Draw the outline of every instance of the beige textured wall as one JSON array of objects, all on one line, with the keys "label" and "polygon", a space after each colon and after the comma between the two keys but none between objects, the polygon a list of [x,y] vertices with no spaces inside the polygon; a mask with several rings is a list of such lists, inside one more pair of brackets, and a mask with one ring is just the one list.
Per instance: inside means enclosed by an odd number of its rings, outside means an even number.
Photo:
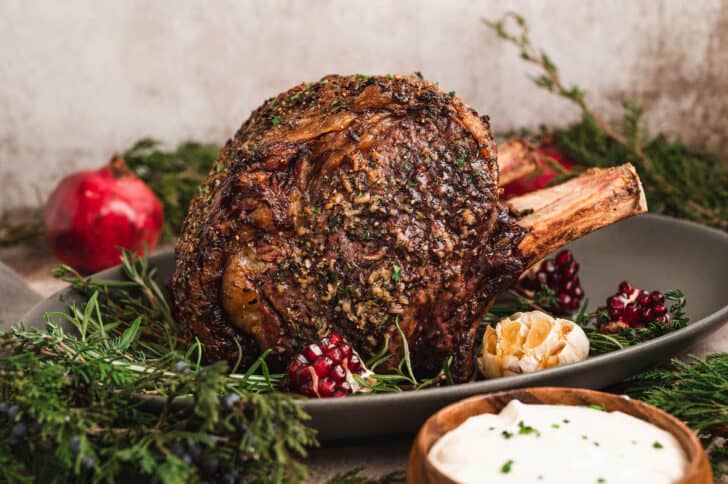
[{"label": "beige textured wall", "polygon": [[150,135],[172,144],[187,138],[223,143],[261,100],[303,80],[315,80],[328,73],[376,73],[420,71],[449,90],[453,89],[479,111],[490,114],[497,131],[543,123],[566,123],[576,114],[568,104],[535,88],[526,77],[533,70],[520,61],[513,47],[506,45],[480,23],[481,16],[494,17],[514,7],[531,21],[533,39],[544,45],[562,71],[564,77],[586,87],[600,110],[610,101],[630,95],[645,103],[652,129],[680,133],[696,145],[728,153],[726,122],[728,103],[728,3],[718,0],[660,1],[649,0],[480,1],[397,0],[221,1],[53,1],[1,0],[0,5],[0,195],[0,209],[35,202],[37,193],[44,197],[63,173],[100,164],[115,150],[121,150],[140,137]]}]

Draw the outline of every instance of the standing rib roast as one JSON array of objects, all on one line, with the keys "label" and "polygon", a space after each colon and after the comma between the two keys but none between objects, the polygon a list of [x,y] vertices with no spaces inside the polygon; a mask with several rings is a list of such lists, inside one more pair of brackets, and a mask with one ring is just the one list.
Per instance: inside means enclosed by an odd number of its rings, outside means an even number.
[{"label": "standing rib roast", "polygon": [[250,364],[264,349],[272,349],[271,362],[280,368],[296,350],[333,330],[345,335],[365,358],[381,349],[388,334],[397,363],[403,349],[396,323],[407,338],[415,370],[421,374],[434,374],[448,357],[453,356],[452,375],[459,382],[473,375],[473,346],[478,324],[496,295],[511,286],[528,266],[563,244],[603,225],[646,210],[640,183],[631,165],[591,171],[562,185],[506,202],[499,201],[497,157],[488,121],[458,99],[416,76],[329,76],[316,83],[300,85],[262,104],[223,148],[212,171],[192,205],[176,249],[177,269],[171,285],[179,322],[205,344],[208,359],[236,361],[242,348],[243,364]]}]

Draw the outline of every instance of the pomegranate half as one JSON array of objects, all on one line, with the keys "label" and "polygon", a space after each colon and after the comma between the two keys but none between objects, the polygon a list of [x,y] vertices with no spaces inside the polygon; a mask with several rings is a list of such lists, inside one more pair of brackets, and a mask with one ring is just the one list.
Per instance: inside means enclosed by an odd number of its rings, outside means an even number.
[{"label": "pomegranate half", "polygon": [[46,235],[49,245],[57,258],[82,273],[92,273],[119,264],[121,247],[139,254],[143,252],[145,245],[150,250],[156,245],[160,237],[163,221],[163,209],[159,200],[147,185],[130,171],[121,157],[116,156],[105,166],[97,170],[82,171],[65,177],[50,195],[44,207],[44,216]]}]

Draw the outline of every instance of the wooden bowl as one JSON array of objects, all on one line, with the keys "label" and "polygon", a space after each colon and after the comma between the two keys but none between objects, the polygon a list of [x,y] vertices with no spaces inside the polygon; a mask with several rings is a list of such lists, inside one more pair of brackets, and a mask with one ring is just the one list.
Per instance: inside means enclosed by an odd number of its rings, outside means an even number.
[{"label": "wooden bowl", "polygon": [[712,484],[713,480],[711,466],[700,442],[692,430],[679,420],[665,412],[643,402],[612,394],[583,389],[542,387],[517,389],[471,397],[445,407],[430,417],[422,426],[413,444],[410,454],[407,473],[407,482],[414,484],[451,484],[455,482],[437,470],[428,458],[429,451],[437,440],[447,432],[458,426],[471,416],[486,413],[497,413],[513,399],[529,404],[558,404],[583,406],[590,405],[603,405],[607,411],[620,411],[653,424],[674,435],[686,454],[688,461],[685,474],[678,484]]}]

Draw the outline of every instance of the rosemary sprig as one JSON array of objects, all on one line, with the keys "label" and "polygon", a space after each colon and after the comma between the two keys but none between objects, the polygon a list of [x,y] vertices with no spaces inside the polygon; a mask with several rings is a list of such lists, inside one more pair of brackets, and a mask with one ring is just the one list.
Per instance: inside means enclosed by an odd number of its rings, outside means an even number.
[{"label": "rosemary sprig", "polygon": [[728,446],[725,439],[728,438],[728,353],[711,354],[704,359],[692,356],[686,361],[675,359],[668,365],[646,371],[628,379],[624,384],[619,386],[617,390],[656,406],[664,410],[685,422],[698,433],[710,454],[716,476],[728,473]]},{"label": "rosemary sprig", "polygon": [[543,133],[547,139],[552,139],[568,157],[586,166],[608,166],[629,161],[635,165],[645,186],[649,206],[653,210],[728,230],[728,171],[724,162],[714,155],[691,149],[679,142],[661,135],[651,138],[642,124],[642,108],[635,102],[623,102],[624,116],[620,127],[606,122],[587,103],[585,90],[575,85],[568,86],[562,79],[557,67],[546,53],[532,44],[526,20],[519,14],[510,11],[497,21],[484,20],[485,24],[505,40],[516,46],[522,59],[538,67],[542,73],[532,79],[537,85],[575,104],[581,110],[582,120],[566,128]]},{"label": "rosemary sprig", "polygon": [[[198,482],[204,480],[252,479],[279,482],[305,480],[306,468],[296,460],[306,455],[306,447],[317,445],[313,431],[304,425],[307,417],[291,396],[272,392],[281,377],[268,372],[264,353],[245,375],[229,375],[224,363],[200,365],[202,348],[197,340],[189,345],[174,331],[166,295],[156,280],[156,268],[146,260],[124,253],[123,262],[128,281],[99,281],[81,277],[64,267],[58,272],[89,297],[85,303],[70,302],[68,313],[48,313],[46,330],[29,329],[19,326],[0,334],[0,455],[12,456],[13,464],[0,468],[2,480],[77,481],[126,481],[137,479],[170,482]],[[158,404],[150,406],[149,397],[157,398]]]}]

